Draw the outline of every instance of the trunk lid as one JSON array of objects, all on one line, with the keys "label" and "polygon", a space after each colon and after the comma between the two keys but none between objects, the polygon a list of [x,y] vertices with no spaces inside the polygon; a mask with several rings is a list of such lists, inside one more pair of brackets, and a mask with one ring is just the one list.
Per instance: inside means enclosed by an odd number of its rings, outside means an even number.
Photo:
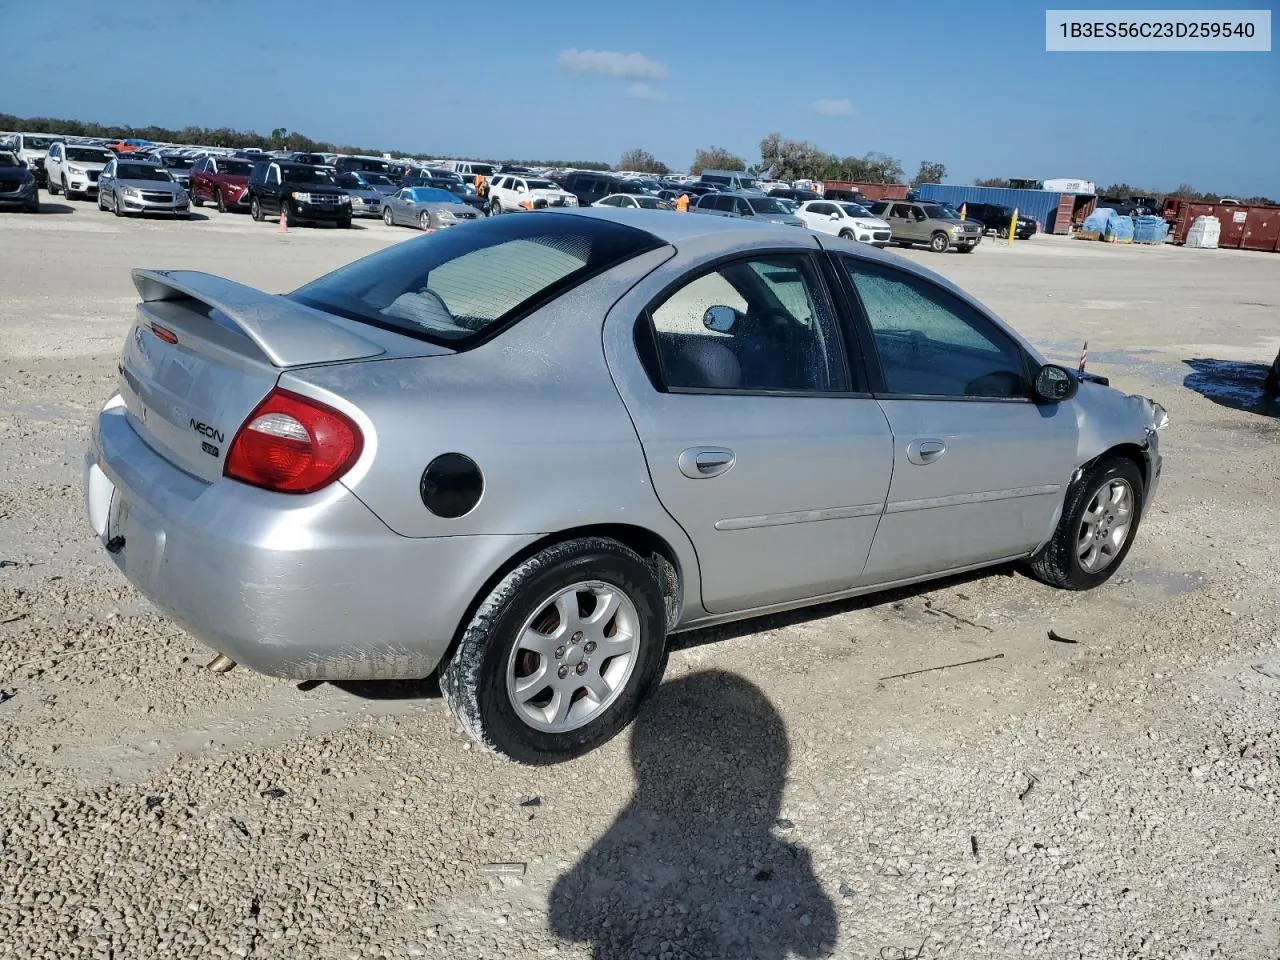
[{"label": "trunk lid", "polygon": [[120,389],[132,427],[152,449],[178,468],[209,483],[221,476],[228,446],[242,423],[275,385],[284,370],[301,366],[369,359],[388,353],[387,346],[344,327],[336,318],[281,297],[199,272],[135,270],[132,275],[141,300],[120,361]]}]

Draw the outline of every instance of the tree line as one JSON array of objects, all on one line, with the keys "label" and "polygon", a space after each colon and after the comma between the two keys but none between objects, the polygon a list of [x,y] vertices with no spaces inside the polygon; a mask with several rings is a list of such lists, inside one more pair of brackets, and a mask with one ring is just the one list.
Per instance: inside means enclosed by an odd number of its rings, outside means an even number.
[{"label": "tree line", "polygon": [[[923,160],[914,176],[907,182],[901,161],[881,152],[841,156],[824,151],[808,141],[787,139],[775,131],[761,140],[759,161],[750,163],[721,146],[697,148],[688,172],[697,177],[704,169],[722,169],[785,180],[834,180],[875,183],[941,183],[947,175],[944,163]],[[384,154],[415,159],[464,159],[422,152],[366,147],[317,140],[280,126],[267,133],[195,126],[173,129],[153,125],[139,127],[43,117],[23,118],[0,112],[0,130],[36,132],[107,139],[140,139],[184,145],[372,155]],[[494,159],[490,162],[597,170],[617,169],[658,175],[670,173],[672,169],[647,150],[636,148],[625,151],[616,165],[594,160],[535,160],[516,158]],[[1186,183],[1169,192],[1121,184],[1112,184],[1100,192],[1106,196],[1171,196],[1215,203],[1223,194],[1200,191]],[[974,181],[975,186],[1008,187],[1010,180],[1002,178],[981,178]],[[1236,198],[1247,204],[1276,204],[1266,196]]]}]

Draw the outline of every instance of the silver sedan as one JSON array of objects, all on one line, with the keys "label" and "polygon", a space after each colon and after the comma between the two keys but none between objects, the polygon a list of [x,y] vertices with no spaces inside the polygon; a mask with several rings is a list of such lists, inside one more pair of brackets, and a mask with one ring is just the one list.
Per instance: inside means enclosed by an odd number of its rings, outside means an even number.
[{"label": "silver sedan", "polygon": [[[138,318],[125,340],[116,390],[96,417],[86,461],[87,518],[115,564],[146,597],[228,661],[289,678],[420,678],[436,670],[449,707],[475,740],[521,763],[548,763],[579,755],[619,732],[660,677],[669,634],[1013,561],[1053,586],[1077,591],[1102,585],[1122,563],[1161,480],[1158,431],[1168,421],[1160,405],[1052,363],[978,302],[936,274],[852,240],[724,218],[592,209],[500,217],[391,246],[280,297],[199,272],[135,270]],[[209,325],[210,309],[234,332]]]},{"label": "silver sedan", "polygon": [[446,190],[429,187],[406,187],[383,199],[383,221],[390,226],[399,225],[414,226],[426,231],[442,229],[455,226],[462,222],[479,219],[478,213],[458,196]]}]

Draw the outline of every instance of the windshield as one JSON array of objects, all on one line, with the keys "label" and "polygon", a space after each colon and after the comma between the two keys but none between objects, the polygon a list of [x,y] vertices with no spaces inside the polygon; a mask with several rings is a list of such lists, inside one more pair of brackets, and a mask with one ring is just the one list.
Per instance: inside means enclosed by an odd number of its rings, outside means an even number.
[{"label": "windshield", "polygon": [[949,205],[944,203],[928,203],[922,205],[927,216],[933,219],[960,219],[959,212]]},{"label": "windshield", "polygon": [[840,203],[841,208],[849,217],[860,218],[868,218],[873,215],[864,207],[858,204],[850,202]]},{"label": "windshield", "polygon": [[162,167],[148,164],[134,163],[122,163],[117,166],[116,178],[122,180],[138,180],[172,182],[172,176]]},{"label": "windshield", "polygon": [[216,161],[219,172],[227,175],[236,176],[249,176],[252,171],[252,166],[248,161],[228,160],[220,160]]},{"label": "windshield", "polygon": [[647,233],[605,220],[584,217],[493,217],[461,230],[447,230],[402,242],[343,267],[289,294],[290,298],[316,309],[427,340],[452,345],[475,341],[603,271],[657,247],[662,243]]},{"label": "windshield", "polygon": [[281,167],[283,179],[287,182],[298,184],[336,185],[333,175],[330,171],[324,168],[306,165]]},{"label": "windshield", "polygon": [[347,158],[343,164],[349,168],[363,172],[375,172],[385,174],[391,173],[391,168],[389,164],[383,161],[371,159],[351,158]]},{"label": "windshield", "polygon": [[529,188],[533,190],[557,190],[560,188],[550,180],[531,179],[526,181]]},{"label": "windshield", "polygon": [[450,171],[432,168],[425,171],[426,175],[431,179],[446,180],[454,180],[460,183],[462,179],[460,175]]},{"label": "windshield", "polygon": [[337,181],[339,186],[346,189],[363,189],[368,186],[361,178],[353,174],[343,174],[338,177]]},{"label": "windshield", "polygon": [[185,157],[174,157],[162,157],[161,162],[166,168],[182,170],[186,170],[192,168],[194,164],[194,159]]},{"label": "windshield", "polygon": [[785,214],[789,212],[776,198],[768,197],[753,197],[747,201],[756,215]]},{"label": "windshield", "polygon": [[754,178],[744,177],[739,177],[737,178],[739,186],[738,189],[743,190],[758,190],[760,181]]},{"label": "windshield", "polygon": [[0,167],[20,167],[25,165],[19,162],[12,152],[0,152]]},{"label": "windshield", "polygon": [[472,175],[480,174],[486,177],[490,177],[496,172],[497,166],[488,164],[476,163],[471,165],[471,171]]},{"label": "windshield", "polygon": [[410,190],[409,193],[413,201],[418,202],[451,203],[463,203],[456,195],[446,190],[430,187],[417,187]]},{"label": "windshield", "polygon": [[104,149],[77,147],[66,147],[66,160],[76,162],[82,162],[107,163],[113,158],[113,154]]},{"label": "windshield", "polygon": [[46,136],[36,136],[24,135],[22,138],[22,145],[23,149],[27,149],[46,150],[55,142],[55,138]]}]

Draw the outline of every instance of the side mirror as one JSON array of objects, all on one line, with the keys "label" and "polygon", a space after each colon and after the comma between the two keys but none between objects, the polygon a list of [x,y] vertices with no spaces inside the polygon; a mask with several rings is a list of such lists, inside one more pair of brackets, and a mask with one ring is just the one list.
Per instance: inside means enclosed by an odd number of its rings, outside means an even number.
[{"label": "side mirror", "polygon": [[708,308],[704,313],[703,322],[705,327],[713,332],[726,333],[730,332],[736,324],[738,314],[730,306],[716,305]]},{"label": "side mirror", "polygon": [[837,212],[832,212],[829,216],[829,220],[835,221],[840,219],[840,214]]},{"label": "side mirror", "polygon": [[1045,402],[1054,403],[1062,402],[1072,398],[1078,393],[1079,381],[1067,368],[1053,364],[1046,364],[1039,369],[1034,379],[1034,392],[1037,398]]}]

